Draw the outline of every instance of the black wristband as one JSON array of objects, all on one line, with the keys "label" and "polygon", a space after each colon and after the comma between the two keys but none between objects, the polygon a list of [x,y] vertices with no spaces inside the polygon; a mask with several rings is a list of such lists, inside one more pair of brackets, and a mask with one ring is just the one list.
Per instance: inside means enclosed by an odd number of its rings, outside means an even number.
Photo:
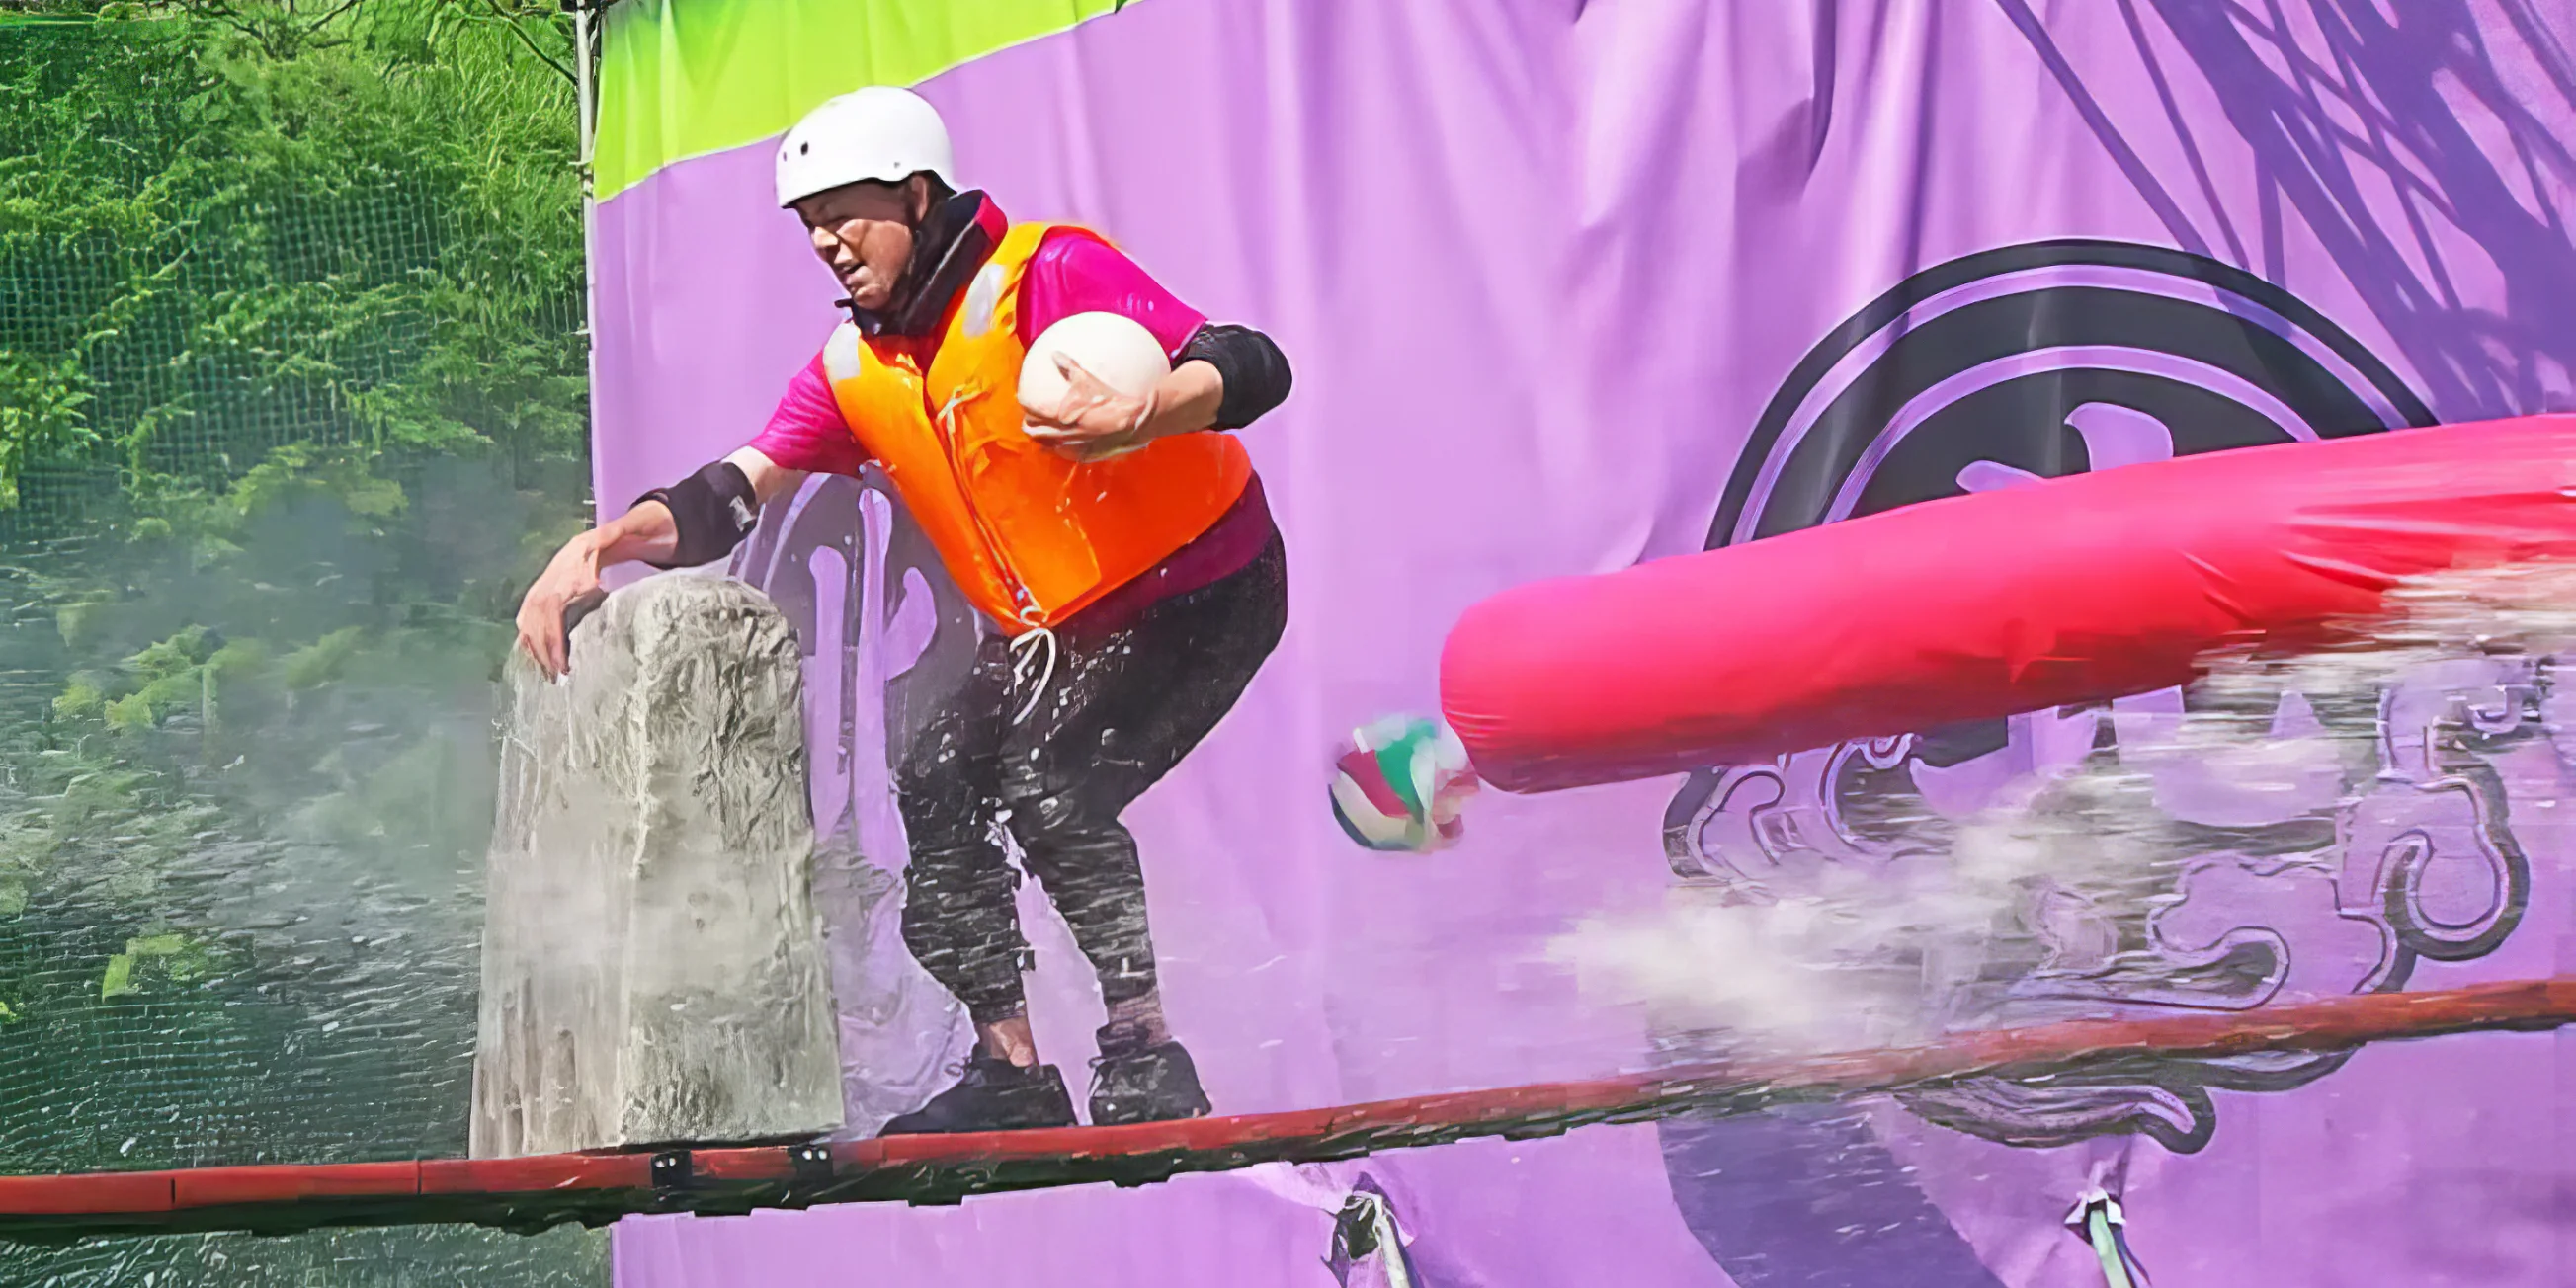
[{"label": "black wristband", "polygon": [[728,461],[718,461],[674,485],[646,493],[636,504],[655,499],[663,503],[673,517],[676,541],[675,556],[668,562],[644,561],[658,568],[696,567],[728,556],[756,526],[759,502],[745,471]]},{"label": "black wristband", "polygon": [[1224,385],[1215,427],[1221,429],[1242,429],[1284,401],[1291,389],[1292,375],[1287,359],[1275,343],[1259,331],[1243,326],[1207,324],[1195,331],[1178,355],[1181,362],[1201,360],[1216,368]]}]

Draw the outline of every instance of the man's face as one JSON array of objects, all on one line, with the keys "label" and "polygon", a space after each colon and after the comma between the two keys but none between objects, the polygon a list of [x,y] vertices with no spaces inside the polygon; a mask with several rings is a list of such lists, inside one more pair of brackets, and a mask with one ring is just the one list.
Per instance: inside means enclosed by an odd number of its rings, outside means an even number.
[{"label": "man's face", "polygon": [[849,184],[800,200],[794,207],[807,226],[815,252],[829,266],[857,309],[876,312],[887,307],[913,250],[912,224],[925,212],[916,208],[926,203],[926,185],[909,181],[900,185],[871,182]]}]

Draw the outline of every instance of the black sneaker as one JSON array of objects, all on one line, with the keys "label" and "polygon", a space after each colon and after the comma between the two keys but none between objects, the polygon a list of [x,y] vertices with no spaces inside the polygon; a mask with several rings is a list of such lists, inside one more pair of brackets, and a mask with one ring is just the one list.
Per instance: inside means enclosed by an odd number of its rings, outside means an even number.
[{"label": "black sneaker", "polygon": [[1093,1074],[1089,1108],[1091,1125],[1105,1126],[1200,1117],[1209,1113],[1212,1105],[1200,1085],[1191,1057],[1176,1040],[1150,1045],[1120,1040],[1104,1029],[1101,1036],[1101,1054],[1091,1062]]},{"label": "black sneaker", "polygon": [[979,1053],[969,1059],[960,1082],[936,1096],[921,1109],[889,1120],[880,1136],[1064,1127],[1077,1124],[1069,1094],[1057,1069],[1051,1065],[1024,1067]]}]

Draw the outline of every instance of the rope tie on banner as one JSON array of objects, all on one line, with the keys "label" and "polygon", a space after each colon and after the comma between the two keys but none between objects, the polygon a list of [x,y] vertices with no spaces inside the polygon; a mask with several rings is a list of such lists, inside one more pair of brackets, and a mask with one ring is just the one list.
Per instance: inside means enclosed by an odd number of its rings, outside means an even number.
[{"label": "rope tie on banner", "polygon": [[2068,1215],[2067,1224],[2087,1242],[2099,1261],[2107,1288],[2150,1288],[2144,1268],[2128,1247],[2125,1236],[2125,1215],[2117,1200],[2098,1190],[2087,1195]]},{"label": "rope tie on banner", "polygon": [[1403,1236],[1396,1223],[1392,1208],[1383,1195],[1370,1190],[1351,1191],[1336,1221],[1334,1252],[1342,1261],[1355,1264],[1375,1255],[1385,1288],[1416,1288],[1407,1259],[1402,1250]]}]

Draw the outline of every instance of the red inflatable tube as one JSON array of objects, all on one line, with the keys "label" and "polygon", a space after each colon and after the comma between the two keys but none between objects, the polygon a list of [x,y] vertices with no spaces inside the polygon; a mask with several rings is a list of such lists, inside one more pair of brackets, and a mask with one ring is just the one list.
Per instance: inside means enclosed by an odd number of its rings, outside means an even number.
[{"label": "red inflatable tube", "polygon": [[2353,619],[2374,616],[2397,579],[2458,566],[2576,556],[2576,415],[2458,425],[2199,455],[1925,504],[1610,573],[1517,586],[1469,608],[1450,635],[1441,660],[1442,707],[1483,780],[1508,791],[1530,792],[1654,776],[1829,744],[2156,690],[2190,680],[2197,659],[2225,645],[2291,649],[2321,643]]}]

